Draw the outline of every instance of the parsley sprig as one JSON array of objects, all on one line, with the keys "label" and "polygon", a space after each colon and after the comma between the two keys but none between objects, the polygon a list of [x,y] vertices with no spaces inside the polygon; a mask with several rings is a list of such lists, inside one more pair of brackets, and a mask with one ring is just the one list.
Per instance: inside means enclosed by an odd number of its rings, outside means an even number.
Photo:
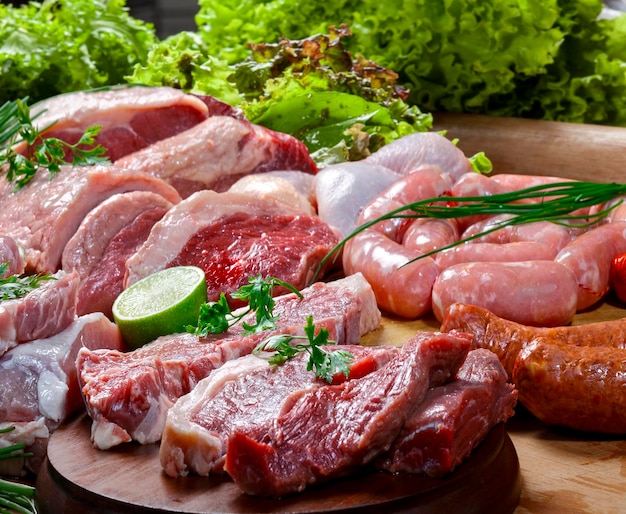
[{"label": "parsley sprig", "polygon": [[15,274],[2,278],[6,272],[9,264],[6,262],[0,264],[0,301],[16,299],[23,297],[40,286],[42,281],[55,280],[57,279],[49,274],[26,275],[22,276]]},{"label": "parsley sprig", "polygon": [[[37,513],[34,498],[36,489],[32,486],[0,478],[0,512],[7,512],[25,514]],[[18,457],[28,457],[33,454],[24,452],[24,443],[17,443],[0,449],[0,460]],[[10,426],[0,430],[0,434],[10,432],[14,430],[16,426]]]},{"label": "parsley sprig", "polygon": [[254,333],[275,328],[278,316],[273,313],[275,302],[273,298],[274,287],[283,286],[301,297],[303,295],[294,286],[275,277],[264,278],[260,275],[248,279],[249,283],[231,294],[232,298],[249,303],[247,308],[233,312],[229,305],[225,294],[221,293],[217,302],[206,302],[201,307],[197,326],[187,326],[185,330],[200,337],[206,337],[210,334],[216,334],[224,332],[247,316],[251,313],[255,313],[255,323],[249,323],[245,321],[242,324],[245,333]]},{"label": "parsley sprig", "polygon": [[[42,138],[40,134],[49,127],[39,130],[34,126],[29,107],[26,99],[7,102],[0,108],[0,167],[8,164],[6,172],[8,181],[15,184],[15,190],[19,190],[29,183],[40,168],[48,169],[51,178],[55,176],[60,170],[61,165],[85,166],[110,163],[104,155],[106,150],[100,145],[93,146],[101,127],[97,126],[88,127],[77,143],[71,144],[56,138]],[[19,143],[26,143],[28,150],[28,155],[23,155],[15,152],[14,146]],[[66,161],[66,152],[70,152],[72,156],[72,161]]]},{"label": "parsley sprig", "polygon": [[[350,372],[350,365],[354,359],[354,355],[344,350],[339,350],[328,352],[321,347],[335,342],[328,339],[329,334],[327,328],[321,328],[316,335],[312,316],[308,316],[304,328],[305,336],[284,334],[271,336],[262,342],[252,351],[256,354],[263,352],[275,352],[267,361],[273,365],[280,365],[300,353],[305,352],[309,354],[309,359],[307,363],[307,371],[314,370],[316,376],[331,384],[336,373],[343,373],[347,379]],[[304,343],[293,343],[303,339]]]}]

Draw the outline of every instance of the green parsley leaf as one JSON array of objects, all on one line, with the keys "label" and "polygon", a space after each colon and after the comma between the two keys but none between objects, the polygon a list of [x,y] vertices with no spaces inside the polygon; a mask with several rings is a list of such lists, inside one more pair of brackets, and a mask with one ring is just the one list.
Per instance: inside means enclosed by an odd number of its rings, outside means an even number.
[{"label": "green parsley leaf", "polygon": [[[335,342],[328,339],[329,334],[327,328],[321,328],[316,335],[312,316],[308,316],[304,328],[305,336],[283,334],[272,336],[263,341],[252,351],[256,354],[265,351],[274,353],[267,361],[272,365],[280,365],[300,353],[305,352],[309,354],[309,359],[307,363],[307,371],[314,371],[317,377],[332,383],[335,374],[342,372],[347,379],[350,372],[350,365],[354,359],[354,355],[344,350],[339,350],[331,352],[326,351],[321,347]],[[301,340],[307,341],[304,343],[293,343]]]},{"label": "green parsley leaf", "polygon": [[[35,275],[11,275],[4,278],[0,278],[0,301],[16,299],[21,298],[39,287],[42,281],[53,280],[57,279],[49,274],[39,274]],[[8,268],[8,263],[0,263],[0,277],[2,277]]]}]

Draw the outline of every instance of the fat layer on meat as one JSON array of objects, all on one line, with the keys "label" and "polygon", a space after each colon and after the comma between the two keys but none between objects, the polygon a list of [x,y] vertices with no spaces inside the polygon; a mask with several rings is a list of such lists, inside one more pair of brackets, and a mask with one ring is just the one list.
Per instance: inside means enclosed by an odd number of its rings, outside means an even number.
[{"label": "fat layer on meat", "polygon": [[180,197],[174,189],[163,181],[149,175],[120,169],[114,166],[72,167],[64,165],[58,174],[51,180],[45,170],[39,170],[32,182],[18,191],[13,191],[13,184],[7,182],[4,177],[0,178],[0,195],[2,206],[0,213],[0,233],[14,238],[19,245],[24,248],[28,269],[37,272],[54,272],[61,268],[61,257],[66,244],[74,234],[87,214],[104,200],[115,194],[137,190],[151,191],[159,194],[173,203],[179,202]]},{"label": "fat layer on meat", "polygon": [[[241,322],[222,334],[207,338],[199,338],[191,334],[178,334],[162,337],[147,345],[131,352],[80,350],[77,361],[79,379],[87,410],[92,419],[92,441],[97,448],[104,449],[133,440],[144,444],[160,440],[168,411],[178,398],[192,390],[198,382],[226,362],[251,353],[258,343],[273,334],[292,334],[303,335],[307,316],[313,316],[316,327],[329,329],[329,338],[340,344],[356,344],[364,333],[379,327],[381,317],[371,288],[360,274],[330,283],[317,283],[301,291],[302,298],[293,293],[275,298],[274,314],[279,315],[275,330],[248,335],[243,334]],[[241,321],[253,322],[249,317]]]}]

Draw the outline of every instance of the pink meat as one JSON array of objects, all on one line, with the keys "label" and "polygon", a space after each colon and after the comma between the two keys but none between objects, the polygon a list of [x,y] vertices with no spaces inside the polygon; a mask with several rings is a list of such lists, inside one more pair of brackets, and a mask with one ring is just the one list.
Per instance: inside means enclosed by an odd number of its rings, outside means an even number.
[{"label": "pink meat", "polygon": [[197,265],[206,273],[209,301],[216,301],[222,291],[227,294],[246,284],[249,276],[260,274],[279,278],[300,289],[309,284],[322,259],[339,240],[335,232],[317,217],[306,215],[297,210],[276,202],[235,193],[222,193],[207,190],[196,193],[173,207],[154,227],[145,243],[127,262],[126,286],[158,270],[177,265]]},{"label": "pink meat", "polygon": [[432,307],[437,320],[442,321],[448,307],[455,303],[465,303],[482,307],[491,311],[501,317],[524,324],[536,326],[552,326],[565,325],[571,322],[575,314],[578,291],[578,283],[573,273],[566,266],[551,260],[546,261],[536,260],[519,262],[474,262],[457,264],[443,270],[435,280],[432,291]]},{"label": "pink meat", "polygon": [[76,312],[76,302],[79,279],[77,273],[67,273],[60,271],[53,275],[51,280],[42,281],[40,286],[26,295],[18,299],[0,301],[0,355],[21,343],[53,336],[68,327],[74,320]]},{"label": "pink meat", "polygon": [[102,91],[73,92],[53,97],[36,104],[32,109],[32,115],[42,114],[36,118],[37,127],[43,128],[55,124],[42,134],[46,137],[56,137],[73,144],[77,142],[88,126],[100,126],[101,130],[95,141],[104,147],[110,160],[115,161],[123,156],[146,147],[162,139],[172,136],[190,128],[204,120],[209,114],[207,103],[197,97],[169,87],[120,87]]},{"label": "pink meat", "polygon": [[[68,416],[83,406],[76,374],[75,359],[80,349],[97,349],[108,348],[120,350],[124,348],[118,327],[99,312],[89,315],[76,318],[66,329],[51,337],[40,339],[15,347],[0,358],[0,383],[3,391],[19,392],[19,394],[3,394],[0,398],[0,417],[2,421],[23,424],[35,422],[43,418],[45,427],[50,432],[57,428]],[[30,461],[29,466],[34,472],[45,454],[45,446],[39,441],[36,450],[36,454]],[[34,452],[36,448],[26,448]]]},{"label": "pink meat", "polygon": [[13,238],[5,236],[0,236],[0,264],[8,264],[7,268],[4,274],[0,274],[0,278],[7,277],[13,275],[18,275],[23,273],[25,268],[25,262],[19,247]]},{"label": "pink meat", "polygon": [[361,378],[304,392],[298,391],[295,397],[288,397],[279,415],[263,423],[236,426],[228,442],[225,469],[243,491],[251,495],[279,497],[303,490],[306,486],[348,474],[371,461],[389,448],[411,413],[423,400],[429,388],[444,382],[455,373],[468,352],[469,338],[423,332],[406,342],[396,357],[380,369]]},{"label": "pink meat", "polygon": [[435,132],[419,132],[400,138],[385,146],[366,158],[365,162],[369,164],[382,165],[402,175],[407,175],[423,165],[430,165],[437,166],[444,173],[448,174],[453,182],[472,170],[470,162],[460,149],[445,137]]},{"label": "pink meat", "polygon": [[93,421],[92,438],[95,446],[103,450],[132,439],[144,444],[160,440],[167,412],[178,398],[192,390],[197,383],[226,362],[251,353],[258,343],[273,333],[302,334],[307,315],[312,315],[318,328],[327,327],[331,338],[339,344],[356,344],[363,334],[379,327],[380,317],[371,289],[362,277],[356,276],[330,283],[317,283],[303,291],[303,299],[291,294],[276,298],[275,314],[279,314],[277,329],[247,336],[243,334],[241,324],[236,325],[226,333],[204,339],[188,334],[166,336],[130,353],[115,351],[92,352],[86,349],[79,353],[77,364],[81,386],[88,412]]},{"label": "pink meat", "polygon": [[[270,366],[266,359],[250,355],[227,363],[199,383],[190,394],[181,397],[168,413],[160,449],[160,461],[166,473],[171,476],[186,475],[190,472],[202,475],[222,473],[229,437],[235,427],[243,424],[254,425],[276,418],[289,402],[299,394],[327,385],[326,380],[318,379],[312,371],[307,369],[308,354],[300,354],[279,366]],[[323,351],[332,352],[340,349],[350,352],[354,357],[350,367],[349,379],[359,378],[378,369],[389,361],[399,350],[395,347],[370,347],[354,345],[328,345]],[[338,373],[332,383],[340,383],[346,380],[345,374]]]},{"label": "pink meat", "polygon": [[139,170],[149,173],[170,183],[185,197],[196,191],[203,189],[211,189],[222,192],[228,189],[232,184],[245,175],[276,170],[298,170],[313,174],[317,172],[317,168],[303,143],[289,135],[275,132],[247,121],[227,116],[212,116],[192,128],[177,135],[158,142],[143,150],[136,152],[116,161],[117,165],[133,170]]},{"label": "pink meat", "polygon": [[63,250],[89,211],[114,194],[138,190],[151,191],[159,194],[174,204],[181,198],[172,187],[157,178],[138,172],[122,170],[115,166],[73,167],[62,167],[58,175],[50,179],[46,171],[41,170],[32,182],[19,191],[13,192],[13,185],[0,178],[0,196],[2,203],[0,214],[0,233],[13,237],[24,249],[28,269],[37,272],[56,272],[60,267]]},{"label": "pink meat", "polygon": [[132,191],[114,195],[104,201],[88,213],[72,238],[67,242],[62,257],[62,268],[67,271],[76,271],[80,277],[77,311],[79,315],[91,312],[104,312],[110,319],[112,305],[117,296],[122,292],[126,261],[146,240],[153,226],[174,204],[159,194],[148,191]]},{"label": "pink meat", "polygon": [[454,381],[429,390],[424,401],[410,416],[390,449],[377,463],[378,467],[394,473],[410,473],[423,474],[433,477],[441,477],[451,472],[470,455],[495,425],[505,421],[513,415],[517,399],[517,392],[513,384],[508,383],[508,376],[497,356],[489,350],[477,349],[469,352]]}]

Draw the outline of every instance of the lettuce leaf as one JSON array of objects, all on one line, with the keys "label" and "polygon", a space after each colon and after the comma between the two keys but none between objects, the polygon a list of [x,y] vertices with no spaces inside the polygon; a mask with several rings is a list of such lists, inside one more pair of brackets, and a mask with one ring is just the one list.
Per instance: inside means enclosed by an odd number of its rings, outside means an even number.
[{"label": "lettuce leaf", "polygon": [[445,111],[539,118],[566,121],[626,125],[626,23],[623,16],[610,20],[597,19],[603,7],[601,0],[547,0],[540,2],[524,0],[417,0],[413,2],[362,0],[356,9],[354,3],[343,0],[322,3],[299,0],[199,0],[200,9],[196,17],[199,32],[208,45],[230,63],[244,59],[246,43],[278,41],[281,36],[296,39],[325,31],[332,25],[348,24],[354,35],[346,46],[355,55],[361,54],[398,73],[399,83],[411,91],[408,103],[428,112]]},{"label": "lettuce leaf", "polygon": [[33,2],[17,7],[0,3],[0,103],[26,97],[33,102],[61,93],[122,83],[135,64],[146,60],[148,49],[157,41],[153,26],[129,16],[124,0],[45,0],[40,3]]}]

